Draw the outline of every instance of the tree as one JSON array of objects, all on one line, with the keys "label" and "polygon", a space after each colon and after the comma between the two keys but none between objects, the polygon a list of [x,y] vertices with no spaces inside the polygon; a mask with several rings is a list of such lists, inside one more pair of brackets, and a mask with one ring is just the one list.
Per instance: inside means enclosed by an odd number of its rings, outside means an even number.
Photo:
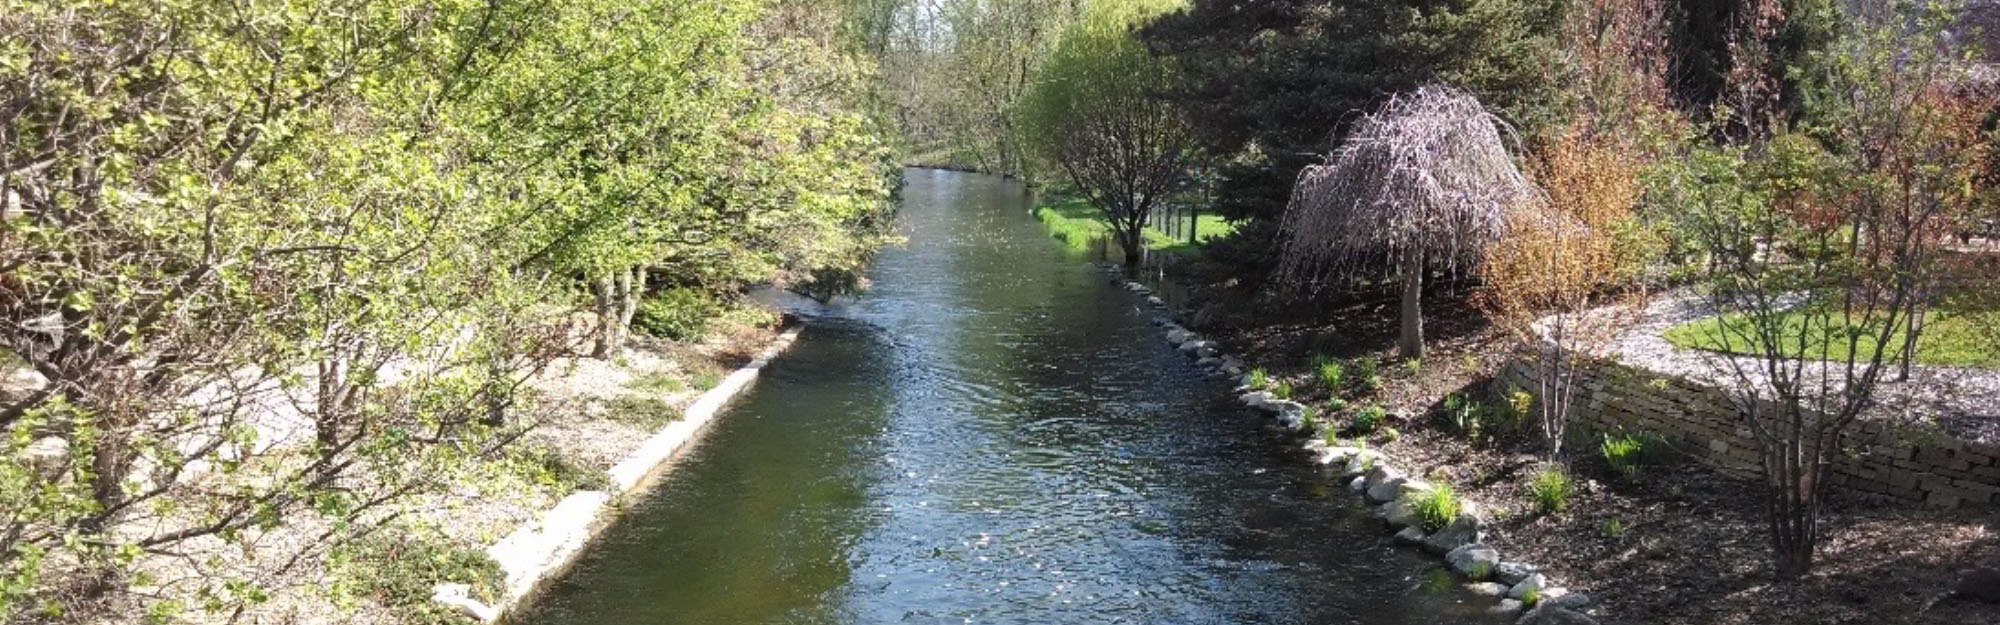
[{"label": "tree", "polygon": [[1575,4],[1565,17],[1563,38],[1569,63],[1551,68],[1549,80],[1573,86],[1565,124],[1537,141],[1528,165],[1547,202],[1519,204],[1507,216],[1506,235],[1488,248],[1480,266],[1481,289],[1477,300],[1488,318],[1534,348],[1538,364],[1537,415],[1548,456],[1559,460],[1583,365],[1623,330],[1643,298],[1618,296],[1644,290],[1640,278],[1660,246],[1640,208],[1646,180],[1664,152],[1659,144],[1682,124],[1667,104],[1666,0],[1600,0]]},{"label": "tree", "polygon": [[1703,288],[1720,317],[1705,347],[1746,357],[1716,356],[1717,366],[1732,383],[1738,409],[1758,442],[1764,477],[1775,572],[1780,579],[1796,579],[1811,571],[1819,533],[1818,516],[1828,465],[1839,456],[1842,434],[1867,411],[1909,319],[1923,309],[1938,274],[1943,244],[1953,225],[1976,206],[1974,179],[1986,159],[1979,123],[1992,96],[1970,96],[1951,90],[1956,65],[1938,36],[1949,17],[1889,2],[1881,20],[1859,19],[1823,59],[1791,69],[1833,86],[1840,98],[1820,100],[1811,118],[1831,125],[1787,129],[1766,141],[1694,151],[1687,169],[1674,180],[1672,201],[1689,208],[1688,228],[1710,257]]},{"label": "tree", "polygon": [[1425,274],[1434,268],[1455,269],[1476,264],[1487,246],[1503,236],[1508,214],[1519,205],[1541,201],[1539,191],[1520,173],[1503,139],[1503,124],[1470,95],[1449,87],[1431,86],[1392,98],[1382,109],[1363,118],[1324,165],[1309,167],[1302,173],[1282,224],[1279,276],[1288,289],[1307,293],[1324,287],[1331,277],[1384,267],[1402,282],[1400,350],[1405,358],[1419,358],[1424,354],[1421,303]]},{"label": "tree", "polygon": [[[1231,219],[1276,222],[1285,211],[1300,171],[1334,148],[1360,122],[1358,113],[1378,109],[1388,97],[1434,83],[1457,85],[1530,134],[1551,117],[1552,105],[1562,100],[1562,87],[1545,79],[1547,68],[1561,64],[1556,36],[1568,0],[1290,0],[1245,3],[1225,0],[1195,0],[1188,8],[1157,20],[1142,32],[1149,45],[1179,63],[1182,79],[1168,94],[1181,103],[1211,152],[1219,157],[1216,211]],[[1252,226],[1244,232],[1276,231]],[[1264,266],[1268,259],[1242,259]],[[1271,249],[1275,246],[1254,245],[1245,249]]]},{"label": "tree", "polygon": [[1099,3],[1064,34],[1053,55],[1044,64],[1022,106],[1021,116],[1030,126],[1035,148],[1095,204],[1126,254],[1126,264],[1137,264],[1142,253],[1144,228],[1151,211],[1186,184],[1198,155],[1193,130],[1172,103],[1157,96],[1175,79],[1171,63],[1153,56],[1132,34],[1134,25],[1171,4],[1136,5]]}]

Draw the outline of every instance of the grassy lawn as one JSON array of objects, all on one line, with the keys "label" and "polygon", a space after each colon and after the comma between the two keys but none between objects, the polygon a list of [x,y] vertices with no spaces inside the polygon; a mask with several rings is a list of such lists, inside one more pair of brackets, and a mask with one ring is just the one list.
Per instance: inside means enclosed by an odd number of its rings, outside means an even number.
[{"label": "grassy lawn", "polygon": [[[1042,204],[1034,208],[1032,213],[1049,231],[1053,237],[1076,249],[1086,249],[1096,238],[1108,236],[1109,229],[1099,218],[1100,212],[1085,200],[1072,195],[1050,193]],[[1191,244],[1184,238],[1171,238],[1164,233],[1149,226],[1145,231],[1146,247],[1155,252],[1175,254],[1191,254],[1197,252],[1199,245]],[[1204,214],[1198,217],[1196,227],[1198,241],[1203,242],[1234,232],[1234,226],[1218,215]]]},{"label": "grassy lawn", "polygon": [[[1956,308],[1948,305],[1930,311],[1918,342],[1917,361],[1921,364],[2000,368],[2000,331],[2000,309]],[[1724,317],[1703,319],[1673,327],[1663,333],[1664,338],[1679,348],[1743,354],[1753,354],[1756,348],[1743,344],[1742,333],[1751,329],[1748,318],[1742,315],[1729,315]],[[1803,353],[1817,355],[1824,350],[1828,360],[1845,361],[1850,346],[1837,325],[1833,329],[1815,328],[1807,344],[1787,346],[1786,357]],[[1794,336],[1806,324],[1839,323],[1838,315],[1819,317],[1803,312],[1792,312],[1784,320],[1787,336]],[[1900,331],[1891,337],[1886,360],[1893,360],[1903,348],[1907,334]],[[1873,350],[1874,341],[1864,336],[1856,345],[1864,357]],[[1733,349],[1721,349],[1725,336],[1734,341]]]}]

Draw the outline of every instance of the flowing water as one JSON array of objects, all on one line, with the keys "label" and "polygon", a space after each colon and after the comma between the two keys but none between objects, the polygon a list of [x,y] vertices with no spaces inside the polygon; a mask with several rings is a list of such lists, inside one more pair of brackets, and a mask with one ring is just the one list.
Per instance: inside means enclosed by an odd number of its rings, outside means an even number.
[{"label": "flowing water", "polygon": [[867,295],[825,311],[670,471],[519,620],[548,625],[1008,623],[1029,624],[1143,623],[1406,624],[1502,622],[1479,615],[1493,600],[1468,597],[1430,558],[1389,544],[1385,530],[1333,478],[1301,459],[1296,444],[1232,401],[1227,383],[1205,377],[1164,342],[1138,299],[1108,283],[1103,272],[1064,250],[1029,217],[1024,189],[998,177],[909,169],[900,219],[908,244],[880,254]]}]

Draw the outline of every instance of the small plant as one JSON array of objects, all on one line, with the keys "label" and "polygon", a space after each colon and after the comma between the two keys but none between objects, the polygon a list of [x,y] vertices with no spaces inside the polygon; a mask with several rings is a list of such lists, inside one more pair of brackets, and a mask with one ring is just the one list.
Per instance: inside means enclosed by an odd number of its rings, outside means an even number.
[{"label": "small plant", "polygon": [[1357,385],[1365,392],[1371,392],[1377,390],[1383,385],[1379,374],[1377,361],[1370,358],[1364,358],[1356,362]]},{"label": "small plant", "polygon": [[1400,431],[1393,427],[1385,427],[1381,429],[1380,436],[1381,441],[1385,444],[1394,442],[1400,438]]},{"label": "small plant", "polygon": [[1606,536],[1614,540],[1622,539],[1626,532],[1626,528],[1620,519],[1612,518],[1606,521],[1603,528]]},{"label": "small plant", "polygon": [[489,601],[497,599],[504,579],[499,566],[481,549],[453,545],[434,530],[419,528],[387,528],[361,538],[335,546],[328,554],[328,568],[333,574],[332,586],[336,595],[348,597],[372,597],[397,615],[400,622],[411,625],[453,625],[466,622],[455,610],[431,600],[434,585],[440,582],[464,583],[471,586],[473,597]]},{"label": "small plant", "polygon": [[1278,380],[1273,385],[1271,391],[1274,396],[1279,399],[1291,399],[1293,395],[1293,386],[1289,380]]},{"label": "small plant", "polygon": [[1531,608],[1539,604],[1541,593],[1540,589],[1531,588],[1526,590],[1521,598],[1523,606]]},{"label": "small plant", "polygon": [[1483,581],[1491,577],[1493,564],[1485,560],[1477,560],[1471,565],[1466,573],[1472,582]]},{"label": "small plant", "polygon": [[1458,517],[1463,507],[1462,502],[1449,485],[1440,484],[1427,493],[1405,495],[1413,498],[1410,503],[1422,527],[1425,532],[1435,532],[1445,527]]},{"label": "small plant", "polygon": [[1247,374],[1246,386],[1254,390],[1261,390],[1267,388],[1270,382],[1270,377],[1267,370],[1262,367],[1257,367],[1251,369]]},{"label": "small plant", "polygon": [[1623,478],[1629,480],[1636,478],[1639,468],[1640,459],[1644,446],[1639,438],[1629,435],[1614,438],[1607,434],[1601,446],[1601,454],[1613,471]]},{"label": "small plant", "polygon": [[1316,410],[1310,406],[1304,406],[1301,412],[1301,421],[1303,429],[1307,431],[1317,431],[1321,428]]},{"label": "small plant", "polygon": [[1567,472],[1558,467],[1551,466],[1538,471],[1529,484],[1529,493],[1536,503],[1539,510],[1544,513],[1557,513],[1565,510],[1573,491],[1571,479]]},{"label": "small plant", "polygon": [[1422,370],[1422,360],[1419,358],[1411,358],[1403,361],[1402,365],[1407,376],[1414,377],[1420,374]]},{"label": "small plant", "polygon": [[1533,397],[1530,393],[1520,390],[1515,390],[1508,397],[1508,408],[1517,428],[1528,420],[1531,415],[1531,411],[1533,404]]},{"label": "small plant", "polygon": [[1481,429],[1480,420],[1481,405],[1477,403],[1466,399],[1462,396],[1457,394],[1447,395],[1443,403],[1445,418],[1455,430],[1465,434],[1471,438],[1478,438]]},{"label": "small plant", "polygon": [[1332,361],[1316,363],[1315,370],[1316,377],[1321,387],[1330,393],[1337,394],[1342,388],[1344,373],[1344,369],[1340,363]]},{"label": "small plant", "polygon": [[1364,434],[1373,432],[1381,426],[1386,417],[1386,411],[1378,405],[1370,405],[1356,412],[1352,419],[1352,428],[1355,432]]},{"label": "small plant", "polygon": [[1330,446],[1339,446],[1343,445],[1345,441],[1340,438],[1338,430],[1332,427],[1327,427],[1321,431],[1321,438]]}]

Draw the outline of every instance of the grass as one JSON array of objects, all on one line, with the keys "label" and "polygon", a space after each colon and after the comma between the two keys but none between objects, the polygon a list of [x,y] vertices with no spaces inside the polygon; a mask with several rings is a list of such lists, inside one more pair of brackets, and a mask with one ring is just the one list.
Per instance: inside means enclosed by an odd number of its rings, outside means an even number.
[{"label": "grass", "polygon": [[1439,483],[1429,492],[1405,495],[1414,499],[1410,502],[1423,529],[1427,533],[1442,529],[1456,519],[1462,509],[1462,502],[1449,485]]},{"label": "grass", "polygon": [[[1101,219],[1101,212],[1083,198],[1067,193],[1051,193],[1048,202],[1034,208],[1032,214],[1042,222],[1053,238],[1062,241],[1074,249],[1087,249],[1096,239],[1109,237],[1109,228]],[[1155,252],[1175,254],[1190,254],[1198,251],[1198,244],[1191,244],[1183,237],[1170,237],[1165,233],[1148,225],[1145,232],[1145,247]],[[1218,215],[1204,214],[1197,217],[1196,228],[1198,242],[1203,242],[1232,233],[1236,227]]]},{"label": "grass", "polygon": [[1529,495],[1536,503],[1539,510],[1544,513],[1559,513],[1566,509],[1573,492],[1573,485],[1567,472],[1558,467],[1547,467],[1538,472],[1528,486]]},{"label": "grass", "polygon": [[[2000,351],[1995,344],[1995,329],[2000,327],[2000,309],[1980,310],[1946,305],[1929,312],[1918,341],[1916,359],[1921,364],[1993,368],[2000,369]],[[1840,315],[1800,309],[1788,313],[1780,320],[1789,340],[1780,355],[1794,359],[1806,355],[1825,360],[1844,361],[1856,350],[1864,360],[1875,348],[1874,331],[1867,331],[1850,347],[1847,328],[1841,323]],[[1668,329],[1662,335],[1668,342],[1679,348],[1757,356],[1759,348],[1747,344],[1743,337],[1753,335],[1752,317],[1740,313],[1688,322]],[[1898,360],[1907,339],[1907,332],[1899,330],[1890,337],[1884,356],[1885,363]],[[1804,329],[1807,341],[1800,343],[1797,336]]]}]

